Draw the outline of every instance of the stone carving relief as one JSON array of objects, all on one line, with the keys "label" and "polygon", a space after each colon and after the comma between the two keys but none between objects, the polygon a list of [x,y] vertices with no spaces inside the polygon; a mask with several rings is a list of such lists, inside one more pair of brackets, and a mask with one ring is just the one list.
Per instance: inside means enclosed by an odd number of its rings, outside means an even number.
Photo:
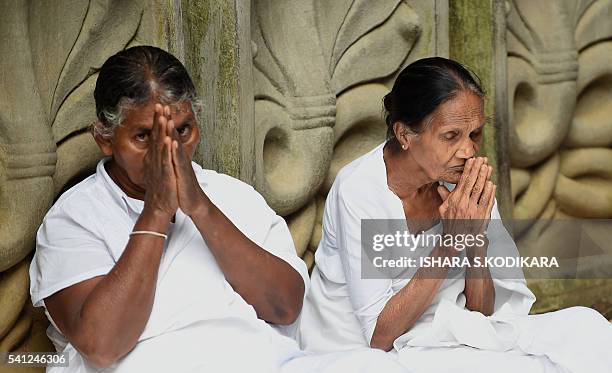
[{"label": "stone carving relief", "polygon": [[[612,0],[586,0],[540,1],[514,0],[507,3],[508,96],[511,128],[509,141],[511,164],[512,191],[514,202],[513,216],[517,219],[537,219],[546,220],[571,217],[588,218],[612,218],[612,66],[610,58],[612,54]],[[560,232],[532,229],[528,223],[518,224],[515,234],[522,235],[520,243],[533,249],[544,250],[545,242]],[[599,239],[610,242],[612,232],[599,232]],[[570,258],[579,255],[568,248],[561,255]]]},{"label": "stone carving relief", "polygon": [[[321,225],[325,197],[339,169],[348,162],[371,149],[384,140],[386,128],[383,120],[382,99],[389,89],[393,77],[407,61],[421,54],[432,53],[427,37],[422,36],[424,20],[419,3],[395,0],[367,1],[288,0],[281,2],[270,0],[253,0],[251,21],[254,59],[256,187],[261,191],[272,208],[287,218],[299,255],[312,267],[314,252],[320,239]],[[434,19],[426,18],[427,25],[435,35]]]},{"label": "stone carving relief", "polygon": [[43,314],[34,311],[29,301],[28,268],[38,226],[56,196],[75,179],[92,172],[101,155],[87,128],[95,118],[93,91],[96,77],[95,70],[109,56],[128,46],[150,42],[155,34],[151,17],[143,16],[150,11],[141,1],[33,1],[19,0],[4,8],[5,21],[0,24],[1,44],[2,91],[0,95],[0,351],[31,349],[41,351],[53,350],[45,336],[46,320]]},{"label": "stone carving relief", "polygon": [[508,80],[511,128],[510,147],[515,200],[514,216],[518,218],[536,218],[546,210],[547,206],[558,214],[594,218],[612,218],[612,179],[611,175],[612,153],[612,68],[610,64],[612,25],[609,20],[612,15],[612,2],[608,0],[593,1],[514,1],[508,17]]}]

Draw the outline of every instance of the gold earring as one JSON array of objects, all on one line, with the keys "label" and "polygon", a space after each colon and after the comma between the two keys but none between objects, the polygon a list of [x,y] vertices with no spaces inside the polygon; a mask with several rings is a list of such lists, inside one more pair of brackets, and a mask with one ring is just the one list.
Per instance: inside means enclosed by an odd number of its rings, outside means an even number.
[{"label": "gold earring", "polygon": [[402,146],[403,151],[404,150],[406,150],[406,146],[404,143]]}]

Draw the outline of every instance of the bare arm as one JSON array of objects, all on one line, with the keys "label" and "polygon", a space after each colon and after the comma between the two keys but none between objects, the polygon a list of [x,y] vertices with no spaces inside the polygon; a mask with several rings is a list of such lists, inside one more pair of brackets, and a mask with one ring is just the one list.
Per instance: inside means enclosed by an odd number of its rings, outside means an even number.
[{"label": "bare arm", "polygon": [[[451,226],[449,230],[454,234],[461,233],[467,233],[475,237],[479,235],[486,237],[485,231],[489,223],[495,199],[496,186],[491,181],[492,167],[487,164],[487,159],[479,157],[468,160],[461,179],[453,192],[449,193],[441,188],[442,195],[444,202],[441,208],[441,214],[446,216]],[[466,297],[466,308],[472,311],[478,311],[487,316],[493,314],[495,299],[495,292],[489,269],[485,267],[469,266],[466,271],[465,286],[464,293]],[[484,245],[476,244],[468,248],[466,252],[468,258],[472,263],[477,256],[482,264],[486,258],[489,241],[485,240]]]},{"label": "bare arm", "polygon": [[[440,267],[432,267],[430,268],[420,268],[406,286],[389,299],[379,316],[370,342],[371,347],[388,351],[392,349],[394,340],[414,326],[414,325],[430,305],[442,283],[445,279],[448,269]],[[432,252],[431,257],[440,257],[455,256],[459,253],[452,248],[436,247]]]},{"label": "bare arm", "polygon": [[[48,311],[60,330],[85,358],[97,366],[107,367],[126,354],[134,347],[149,318],[154,300],[156,280],[164,242],[163,238],[151,236],[139,235],[131,238],[118,262],[108,274],[78,283],[49,296],[44,300]],[[152,213],[143,213],[135,227],[138,230],[166,231],[169,223]]]},{"label": "bare arm", "polygon": [[[134,347],[150,316],[155,294],[157,276],[164,244],[164,238],[150,235],[137,235],[130,238],[122,255],[113,268],[108,274],[75,284],[46,298],[45,303],[51,316],[61,331],[75,347],[93,364],[103,367],[109,366],[126,354]],[[146,191],[143,211],[133,229],[166,233],[171,219],[178,207],[176,185],[171,156],[171,139],[166,135],[168,120],[162,115],[162,107],[158,105],[155,111],[153,125],[145,159],[145,174]],[[96,138],[99,143],[107,140]]]},{"label": "bare arm", "polygon": [[[464,293],[466,297],[466,308],[472,311],[478,311],[489,317],[493,313],[495,300],[495,290],[489,269],[486,267],[478,267],[472,266],[467,268]],[[484,259],[487,255],[487,251],[488,239],[484,247],[477,247],[468,249],[467,255],[472,263],[475,257],[481,258],[481,263],[484,263]]]},{"label": "bare arm", "polygon": [[[438,267],[431,268],[420,268],[406,286],[389,299],[378,318],[370,344],[371,348],[377,348],[388,351],[392,349],[394,340],[412,328],[432,302],[446,276],[447,269]],[[466,308],[472,311],[477,311],[487,315],[492,315],[495,298],[495,292],[488,268],[484,267],[476,268],[467,266],[466,275],[466,283],[464,292],[466,297]],[[452,248],[437,247],[432,253],[431,257],[457,256],[457,251]],[[472,262],[475,255],[486,257],[486,247],[468,250],[468,256]]]}]

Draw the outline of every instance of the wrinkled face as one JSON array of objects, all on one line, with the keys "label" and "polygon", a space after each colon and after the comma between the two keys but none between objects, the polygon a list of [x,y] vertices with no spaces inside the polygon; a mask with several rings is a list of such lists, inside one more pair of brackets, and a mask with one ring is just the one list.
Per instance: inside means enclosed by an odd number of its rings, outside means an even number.
[{"label": "wrinkled face", "polygon": [[[131,184],[131,188],[145,190],[144,178],[145,174],[144,160],[148,150],[150,139],[150,133],[153,127],[155,105],[157,101],[152,100],[145,104],[134,108],[127,111],[124,121],[115,131],[113,137],[107,140],[96,140],[105,155],[112,156],[116,170],[119,174],[120,184]],[[199,140],[199,131],[194,113],[189,102],[170,105],[171,117],[174,123],[185,152],[191,161]],[[124,191],[126,185],[120,185]]]},{"label": "wrinkled face", "polygon": [[457,93],[455,97],[439,106],[432,116],[429,125],[417,136],[411,140],[410,149],[412,156],[431,180],[439,180],[455,184],[460,180],[465,162],[476,154],[480,148],[482,141],[482,132],[485,121],[483,100],[472,92],[463,90]]}]

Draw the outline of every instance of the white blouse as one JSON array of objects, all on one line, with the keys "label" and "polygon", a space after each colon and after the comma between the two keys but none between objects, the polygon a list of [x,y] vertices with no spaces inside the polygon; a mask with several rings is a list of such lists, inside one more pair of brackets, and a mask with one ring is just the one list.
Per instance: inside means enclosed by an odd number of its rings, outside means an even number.
[{"label": "white blouse", "polygon": [[[250,349],[255,355],[241,362],[251,367],[257,366],[256,358],[267,354],[281,361],[299,353],[299,348],[294,340],[281,335],[270,325],[257,318],[255,310],[228,283],[199,232],[190,218],[179,210],[169,231],[159,269],[154,303],[150,317],[135,349],[116,365],[116,371],[143,371],[152,367],[157,371],[164,371],[162,361],[171,361],[167,371],[181,371],[180,364],[167,356],[169,352],[164,349],[172,339],[185,333],[198,338],[198,343],[189,342],[187,334],[180,338],[184,344],[197,347],[199,352],[191,354],[186,346],[174,349],[187,368],[206,360],[209,364],[217,358],[227,357],[228,340],[235,346],[241,343],[256,346]],[[128,241],[130,233],[144,206],[144,202],[128,197],[114,182],[105,171],[104,164],[108,159],[104,159],[98,164],[96,173],[64,193],[48,212],[37,234],[37,248],[30,267],[30,291],[34,307],[45,306],[43,299],[60,290],[87,279],[108,273],[119,260]],[[266,250],[290,264],[302,277],[307,291],[310,279],[305,264],[296,254],[293,241],[285,221],[273,211],[251,186],[231,177],[204,169],[193,162],[193,168],[201,187],[214,204],[250,239]],[[62,334],[46,311],[51,323],[47,333],[58,351],[68,351],[71,365],[67,368],[50,368],[54,372],[82,372],[94,371]],[[289,332],[291,327],[277,329],[282,332]]]},{"label": "white blouse", "polygon": [[[311,290],[307,297],[303,312],[300,339],[303,348],[314,351],[341,350],[369,345],[378,317],[389,299],[403,288],[410,280],[410,276],[377,279],[363,278],[361,271],[361,219],[406,219],[401,200],[388,188],[385,164],[383,158],[384,143],[350,163],[339,172],[327,197],[324,214],[322,238],[315,255],[316,267],[311,277]],[[441,302],[447,301],[463,308],[466,301],[463,292],[465,284],[465,270],[457,275],[444,281],[430,305],[413,327],[395,341],[394,346],[397,351],[418,337],[426,338],[436,311]],[[526,315],[535,299],[525,282],[524,278],[509,280],[500,279],[493,275],[496,294],[495,314]],[[496,236],[489,235],[489,252],[504,253],[519,256],[515,244],[505,229],[498,230]],[[441,233],[443,223],[439,223],[425,233]],[[492,214],[492,220],[501,219],[495,204]],[[455,185],[445,184],[451,190]],[[423,247],[419,249],[434,249]]]}]

